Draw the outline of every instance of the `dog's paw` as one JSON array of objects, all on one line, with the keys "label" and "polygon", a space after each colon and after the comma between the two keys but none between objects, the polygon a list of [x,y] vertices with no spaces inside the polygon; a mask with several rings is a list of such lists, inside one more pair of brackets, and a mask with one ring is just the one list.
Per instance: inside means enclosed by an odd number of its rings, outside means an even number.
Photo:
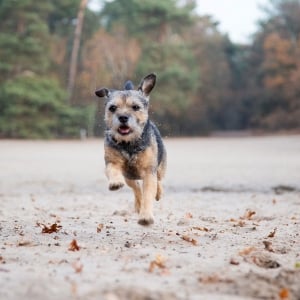
[{"label": "dog's paw", "polygon": [[148,226],[154,223],[154,219],[152,218],[148,219],[142,218],[138,220],[138,223],[139,225]]},{"label": "dog's paw", "polygon": [[114,191],[119,189],[123,187],[124,185],[124,183],[122,182],[112,182],[110,183],[109,184],[109,190]]},{"label": "dog's paw", "polygon": [[154,219],[152,215],[141,215],[138,221],[138,224],[145,226],[148,226],[154,223]]}]

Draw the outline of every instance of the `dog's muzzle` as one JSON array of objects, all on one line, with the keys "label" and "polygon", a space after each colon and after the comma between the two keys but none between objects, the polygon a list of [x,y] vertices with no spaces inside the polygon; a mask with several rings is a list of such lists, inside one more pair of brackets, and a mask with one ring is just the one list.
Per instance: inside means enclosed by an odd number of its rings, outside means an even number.
[{"label": "dog's muzzle", "polygon": [[118,117],[119,121],[121,124],[119,128],[118,127],[118,132],[122,135],[126,135],[130,133],[131,133],[131,129],[127,124],[129,117],[125,115],[122,115]]},{"label": "dog's muzzle", "polygon": [[124,115],[120,115],[122,116],[118,116],[120,117],[118,118],[121,124],[126,124],[128,120],[128,116]]}]

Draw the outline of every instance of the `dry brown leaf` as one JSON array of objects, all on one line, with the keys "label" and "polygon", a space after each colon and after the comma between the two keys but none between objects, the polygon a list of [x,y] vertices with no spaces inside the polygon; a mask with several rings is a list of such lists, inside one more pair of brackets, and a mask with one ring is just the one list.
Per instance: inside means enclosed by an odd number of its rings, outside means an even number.
[{"label": "dry brown leaf", "polygon": [[288,299],[289,297],[289,290],[285,288],[282,288],[279,293],[280,300],[281,299]]},{"label": "dry brown leaf", "polygon": [[74,239],[73,239],[69,246],[68,250],[71,251],[78,251],[80,250],[80,246],[79,248],[77,241]]},{"label": "dry brown leaf", "polygon": [[246,224],[246,222],[242,220],[238,220],[236,225],[235,223],[233,226],[236,227],[244,227]]},{"label": "dry brown leaf", "polygon": [[156,260],[151,261],[149,267],[148,271],[151,272],[153,272],[156,267],[162,269],[166,269],[165,261],[167,260],[162,256],[163,255],[158,254],[155,259]]},{"label": "dry brown leaf", "polygon": [[18,242],[18,246],[28,246],[32,245],[32,242],[27,240],[23,240]]},{"label": "dry brown leaf", "polygon": [[97,233],[100,233],[104,227],[104,225],[100,223],[99,225],[98,223],[97,229]]},{"label": "dry brown leaf", "polygon": [[196,230],[208,232],[209,230],[209,229],[205,227],[200,227],[196,226],[192,228]]},{"label": "dry brown leaf", "polygon": [[49,227],[46,225],[41,223],[37,223],[38,226],[42,227],[42,233],[46,233],[50,234],[53,233],[57,233],[60,229],[61,231],[62,226],[57,224],[58,223],[55,223],[49,226]]},{"label": "dry brown leaf", "polygon": [[194,239],[186,235],[182,235],[181,238],[182,239],[193,244],[193,245],[197,245],[198,244],[197,240]]},{"label": "dry brown leaf", "polygon": [[263,243],[265,247],[266,250],[270,252],[274,252],[273,248],[272,247],[272,243],[268,241],[263,241]]},{"label": "dry brown leaf", "polygon": [[249,209],[247,209],[243,217],[239,218],[242,219],[251,220],[252,216],[256,214],[256,212]]},{"label": "dry brown leaf", "polygon": [[275,229],[273,231],[269,233],[268,237],[271,238],[273,238],[274,237],[277,230],[277,228],[273,228]]},{"label": "dry brown leaf", "polygon": [[240,251],[239,250],[239,255],[244,256],[245,256],[256,250],[256,248],[254,247],[248,247],[244,249]]}]

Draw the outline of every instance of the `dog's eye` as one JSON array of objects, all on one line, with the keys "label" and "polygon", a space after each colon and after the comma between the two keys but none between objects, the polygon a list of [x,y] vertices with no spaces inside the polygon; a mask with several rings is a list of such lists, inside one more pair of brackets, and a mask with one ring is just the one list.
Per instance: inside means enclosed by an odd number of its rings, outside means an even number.
[{"label": "dog's eye", "polygon": [[132,108],[135,112],[136,111],[140,110],[140,106],[136,105],[133,105]]},{"label": "dog's eye", "polygon": [[109,108],[110,113],[111,112],[115,112],[117,110],[117,106],[113,105],[112,104]]}]

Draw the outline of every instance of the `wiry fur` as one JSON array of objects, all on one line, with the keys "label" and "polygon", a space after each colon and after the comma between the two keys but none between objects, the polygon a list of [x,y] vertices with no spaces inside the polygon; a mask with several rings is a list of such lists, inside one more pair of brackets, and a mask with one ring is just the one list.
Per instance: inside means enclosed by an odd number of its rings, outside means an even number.
[{"label": "wiry fur", "polygon": [[[135,209],[140,215],[138,223],[142,225],[148,225],[153,223],[153,199],[160,200],[162,193],[161,181],[165,173],[166,165],[166,151],[158,129],[148,118],[149,95],[155,84],[156,78],[155,74],[148,74],[142,81],[137,90],[133,90],[133,84],[129,80],[122,91],[103,88],[96,91],[96,95],[100,97],[105,97],[106,101],[105,108],[105,121],[106,125],[105,140],[105,152],[106,174],[109,179],[109,190],[116,190],[124,186],[125,182],[128,186],[132,188],[135,196]],[[142,187],[140,184],[140,179],[142,182]]]}]

